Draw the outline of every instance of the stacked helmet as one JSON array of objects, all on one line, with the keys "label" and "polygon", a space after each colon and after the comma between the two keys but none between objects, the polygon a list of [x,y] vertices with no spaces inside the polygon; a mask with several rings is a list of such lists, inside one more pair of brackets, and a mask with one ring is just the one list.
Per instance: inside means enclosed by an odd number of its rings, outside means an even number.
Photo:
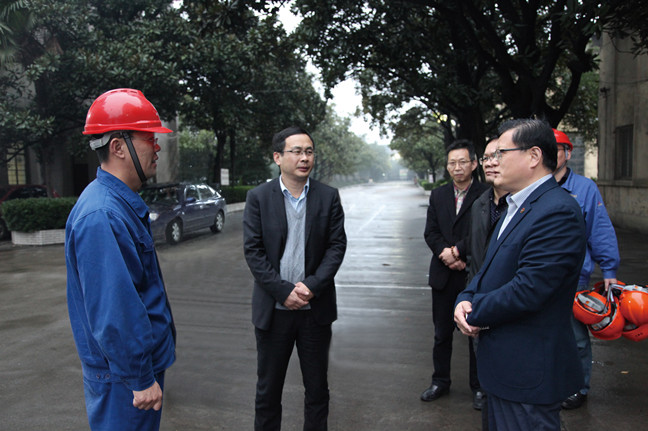
[{"label": "stacked helmet", "polygon": [[613,340],[621,337],[626,323],[624,318],[620,311],[615,298],[610,303],[610,315],[606,316],[599,322],[595,324],[589,325],[590,331],[594,337],[605,340]]},{"label": "stacked helmet", "polygon": [[631,286],[625,286],[622,291],[619,299],[621,312],[627,320],[638,326],[648,324],[648,289],[640,286],[633,285]]},{"label": "stacked helmet", "polygon": [[611,307],[606,297],[596,291],[585,290],[576,293],[573,305],[573,312],[576,319],[587,325],[597,324],[607,317],[611,314]]},{"label": "stacked helmet", "polygon": [[[159,133],[171,133],[170,129],[163,127],[160,118],[156,109],[145,97],[140,90],[121,88],[108,91],[99,96],[92,104],[87,114],[83,135],[101,135],[113,131],[137,131]],[[91,147],[95,149],[108,143],[96,140],[91,142]]]},{"label": "stacked helmet", "polygon": [[623,333],[624,336],[635,341],[639,341],[648,337],[648,288],[633,285],[624,286],[619,299],[619,308],[627,323]]},{"label": "stacked helmet", "polygon": [[570,141],[567,135],[563,132],[553,129],[554,134],[557,144],[560,144],[568,147],[571,152],[573,149],[573,145]]},{"label": "stacked helmet", "polygon": [[622,332],[622,336],[633,341],[637,342],[648,338],[648,324],[646,324],[639,326],[636,325],[631,322],[626,322]]},{"label": "stacked helmet", "polygon": [[576,292],[573,304],[573,312],[576,319],[587,325],[590,325],[598,323],[611,314],[610,299],[605,297],[604,290],[604,282],[601,281],[594,284],[592,290],[584,290]]}]

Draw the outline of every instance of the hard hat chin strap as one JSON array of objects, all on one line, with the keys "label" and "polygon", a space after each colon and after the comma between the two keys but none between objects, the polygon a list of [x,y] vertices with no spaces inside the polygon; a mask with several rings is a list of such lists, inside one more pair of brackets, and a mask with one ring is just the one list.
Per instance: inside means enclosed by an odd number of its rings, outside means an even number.
[{"label": "hard hat chin strap", "polygon": [[145,176],[143,171],[138,157],[133,144],[129,133],[125,132],[121,132],[122,137],[126,143],[134,165],[136,171],[143,185],[147,180],[146,176]]}]

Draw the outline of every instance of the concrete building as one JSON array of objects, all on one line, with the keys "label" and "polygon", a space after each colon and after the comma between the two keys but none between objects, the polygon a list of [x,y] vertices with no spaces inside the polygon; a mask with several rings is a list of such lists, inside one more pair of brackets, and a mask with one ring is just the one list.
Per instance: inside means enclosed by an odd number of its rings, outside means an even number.
[{"label": "concrete building", "polygon": [[648,55],[633,56],[632,51],[632,40],[628,38],[612,38],[606,33],[602,40],[600,69],[598,167],[598,185],[610,216],[616,226],[646,233],[648,229],[648,132]]},{"label": "concrete building", "polygon": [[[99,165],[95,152],[89,149],[83,157],[74,157],[64,150],[51,152],[51,156],[45,161],[49,169],[43,169],[39,155],[31,148],[21,151],[5,164],[0,164],[0,187],[15,184],[43,184],[48,186],[50,194],[56,196],[78,196],[83,190],[96,176],[96,170]],[[167,122],[163,121],[163,125],[174,131],[172,134],[157,134],[161,148],[159,155],[158,169],[155,182],[171,182],[176,180],[178,169],[178,156],[177,125],[176,121]],[[81,137],[85,140],[89,141],[88,137]]]}]

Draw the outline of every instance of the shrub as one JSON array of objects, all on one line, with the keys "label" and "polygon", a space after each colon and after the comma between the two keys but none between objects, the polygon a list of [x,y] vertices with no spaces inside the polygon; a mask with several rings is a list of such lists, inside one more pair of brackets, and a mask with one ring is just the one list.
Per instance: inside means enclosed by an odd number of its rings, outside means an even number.
[{"label": "shrub", "polygon": [[424,190],[428,191],[432,189],[432,183],[426,180],[419,180],[419,184]]},{"label": "shrub", "polygon": [[443,178],[439,180],[438,180],[431,184],[431,189],[433,189],[439,187],[448,183],[448,179]]},{"label": "shrub", "polygon": [[247,192],[257,186],[224,186],[220,191],[221,195],[226,199],[226,204],[231,204],[241,202],[245,202]]},{"label": "shrub", "polygon": [[75,196],[71,198],[38,198],[16,199],[2,203],[2,215],[7,225],[8,229],[12,231],[29,232],[51,229],[64,229],[69,214],[77,199]]}]

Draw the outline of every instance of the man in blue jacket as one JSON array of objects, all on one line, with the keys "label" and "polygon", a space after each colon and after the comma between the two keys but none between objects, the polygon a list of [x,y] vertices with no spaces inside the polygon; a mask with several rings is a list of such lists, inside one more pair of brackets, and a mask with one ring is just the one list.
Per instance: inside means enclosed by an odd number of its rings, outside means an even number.
[{"label": "man in blue jacket", "polygon": [[117,89],[104,93],[95,100],[87,115],[84,134],[93,135],[90,145],[97,153],[100,163],[96,179],[86,187],[70,214],[67,222],[65,248],[67,272],[67,301],[72,330],[82,366],[87,415],[91,429],[108,431],[121,430],[158,430],[161,416],[164,371],[175,361],[175,328],[151,234],[148,209],[136,191],[156,172],[157,153],[160,149],[154,134],[172,132],[162,126],[156,110],[140,91],[129,89]]},{"label": "man in blue jacket", "polygon": [[482,267],[466,289],[457,296],[454,319],[462,333],[479,339],[476,355],[479,380],[487,396],[489,430],[525,430],[538,429],[560,431],[560,403],[582,383],[582,373],[573,332],[569,330],[573,302],[578,276],[574,269],[582,266],[586,246],[583,216],[578,204],[558,185],[553,176],[557,163],[556,142],[549,124],[541,120],[521,119],[502,124],[495,157],[500,165],[493,185],[509,193],[507,211],[495,227]]},{"label": "man in blue jacket", "polygon": [[[558,166],[554,174],[556,181],[576,199],[583,213],[586,225],[587,248],[584,262],[580,272],[577,291],[586,290],[589,286],[590,277],[597,263],[599,265],[603,276],[606,292],[610,284],[616,284],[616,274],[620,261],[616,234],[596,184],[590,179],[574,173],[567,165],[571,157],[573,146],[566,134],[554,129],[554,133],[558,147]],[[586,399],[590,388],[590,379],[592,367],[592,349],[587,326],[572,316],[572,324],[583,369],[584,381],[581,389],[562,402],[562,409],[574,409],[580,407]]]}]

